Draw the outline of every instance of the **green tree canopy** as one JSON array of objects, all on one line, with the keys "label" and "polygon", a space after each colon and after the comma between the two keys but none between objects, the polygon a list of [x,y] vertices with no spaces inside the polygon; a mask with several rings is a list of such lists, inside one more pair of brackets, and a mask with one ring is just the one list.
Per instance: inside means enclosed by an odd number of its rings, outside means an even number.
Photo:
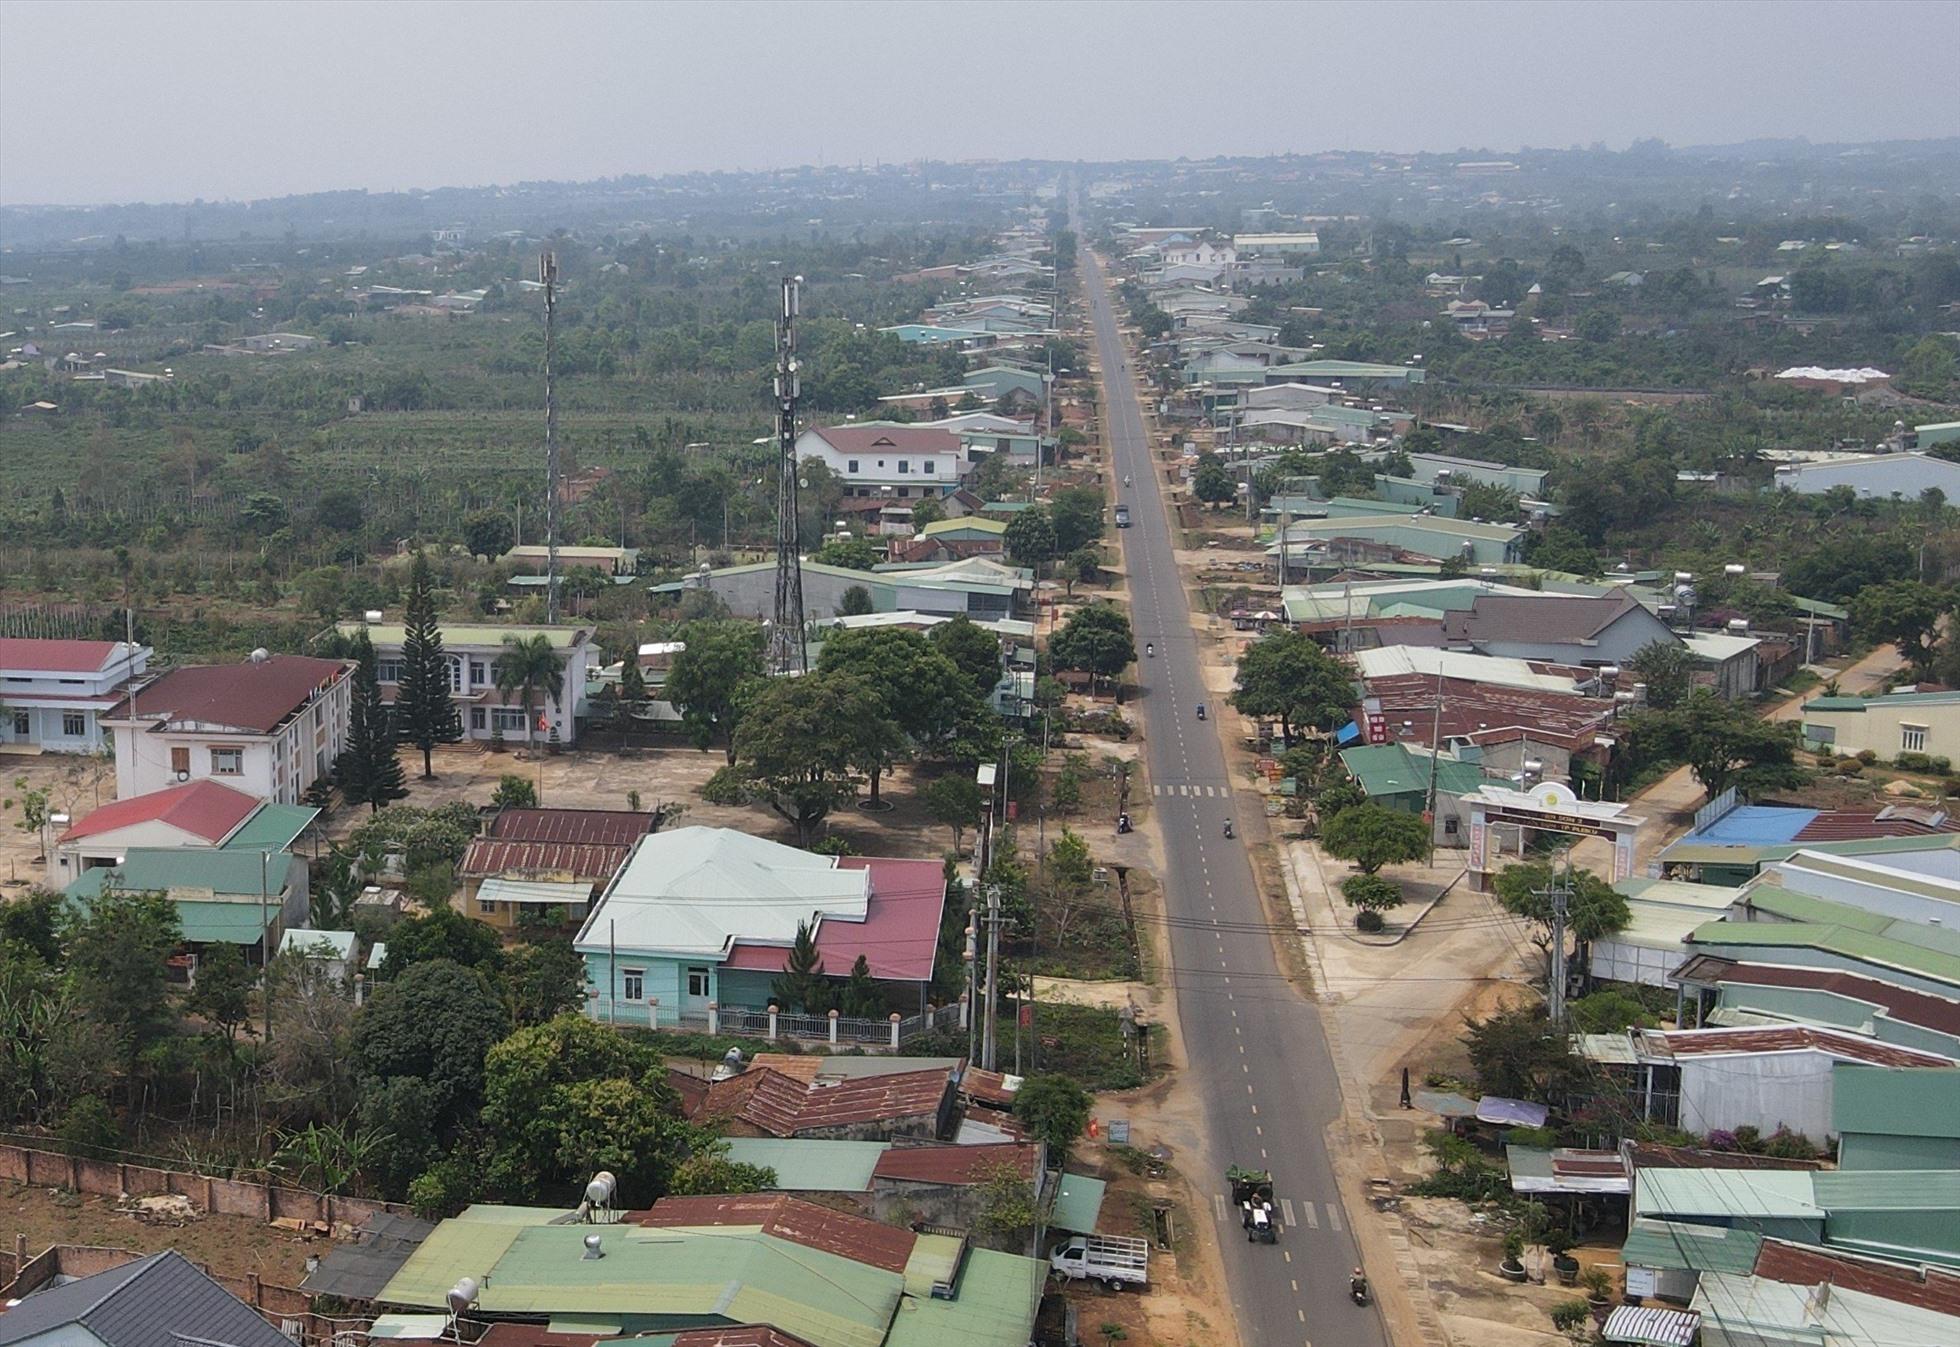
[{"label": "green tree canopy", "polygon": [[1093,1104],[1088,1093],[1073,1077],[1057,1074],[1045,1074],[1029,1077],[1016,1094],[1013,1109],[1014,1115],[1025,1124],[1031,1134],[1046,1144],[1054,1156],[1063,1157],[1086,1129]]},{"label": "green tree canopy", "polygon": [[1278,718],[1289,742],[1297,728],[1331,729],[1349,718],[1356,700],[1351,669],[1306,634],[1284,629],[1268,633],[1247,647],[1239,659],[1233,704],[1243,715]]},{"label": "green tree canopy", "polygon": [[876,548],[868,539],[853,537],[834,539],[825,543],[811,556],[811,560],[821,564],[869,572],[883,559]]},{"label": "green tree canopy", "polygon": [[1938,646],[1940,620],[1947,612],[1951,600],[1942,590],[1915,580],[1896,580],[1864,588],[1853,596],[1849,605],[1854,626],[1860,634],[1876,642],[1895,644],[1913,669],[1924,672],[1930,669]]},{"label": "green tree canopy", "polygon": [[436,744],[457,742],[462,736],[461,720],[451,693],[450,672],[438,623],[431,572],[426,554],[418,552],[413,562],[405,611],[405,634],[402,652],[402,669],[395,710],[401,737],[421,751],[424,761],[423,779],[433,778],[432,751]]},{"label": "green tree canopy", "polygon": [[975,695],[982,698],[989,696],[1001,678],[1001,650],[998,638],[975,623],[966,614],[961,614],[932,628],[928,636],[934,647],[950,659],[966,678]]},{"label": "green tree canopy", "polygon": [[[1625,898],[1597,874],[1582,868],[1570,872],[1566,927],[1582,947],[1624,929],[1632,918]],[[1549,894],[1565,876],[1549,862],[1537,861],[1511,864],[1497,874],[1494,887],[1501,904],[1509,911],[1529,921],[1534,928],[1532,938],[1542,948],[1549,949],[1553,919],[1553,900]]]},{"label": "green tree canopy", "polygon": [[1385,865],[1409,862],[1425,857],[1430,843],[1429,829],[1420,816],[1391,810],[1376,804],[1360,804],[1343,809],[1321,826],[1320,844],[1329,855],[1352,862],[1364,875],[1372,875]]},{"label": "green tree canopy", "polygon": [[502,1004],[478,972],[444,959],[412,965],[394,980],[382,984],[356,1020],[352,1039],[355,1070],[364,1081],[381,1082],[402,1076],[426,1081],[440,1130],[452,1128],[470,1116],[482,1097],[485,1054],[507,1034],[510,1022]]},{"label": "green tree canopy", "polygon": [[1135,659],[1135,642],[1129,619],[1113,604],[1099,602],[1084,605],[1073,612],[1060,630],[1050,638],[1048,650],[1054,667],[1086,672],[1099,679],[1119,675]]},{"label": "green tree canopy", "polygon": [[1237,498],[1237,485],[1230,471],[1215,453],[1200,454],[1193,476],[1193,492],[1199,500],[1208,504],[1229,503]]},{"label": "green tree canopy", "polygon": [[1059,545],[1056,532],[1047,508],[1037,505],[1018,512],[1011,519],[1002,538],[1009,556],[1018,563],[1032,568],[1039,575],[1046,563],[1059,554]]},{"label": "green tree canopy", "polygon": [[850,798],[854,788],[850,772],[864,755],[860,734],[880,732],[892,723],[883,717],[883,698],[861,679],[819,672],[792,679],[757,680],[742,712],[736,735],[736,767],[748,788],[795,828],[803,845],[834,806]]},{"label": "green tree canopy", "polygon": [[758,624],[721,620],[690,622],[679,634],[685,648],[674,657],[664,690],[669,700],[681,711],[684,723],[702,748],[719,736],[724,742],[729,763],[735,760],[734,741],[745,683],[765,675],[763,633]]},{"label": "green tree canopy", "polygon": [[1054,555],[1065,555],[1092,544],[1104,535],[1106,503],[1102,491],[1090,486],[1065,486],[1052,491],[1046,506],[1055,541]]},{"label": "green tree canopy", "polygon": [[931,781],[922,794],[925,807],[934,821],[952,830],[954,853],[958,853],[965,830],[977,826],[983,802],[982,793],[976,781],[968,773],[955,771]]},{"label": "green tree canopy", "polygon": [[[564,663],[545,632],[538,632],[528,636],[509,635],[504,638],[502,651],[495,659],[492,669],[493,682],[508,704],[513,697],[524,710],[527,741],[540,736],[534,707],[540,694],[554,704],[561,699],[564,688]],[[560,733],[561,727],[554,722],[550,727],[552,734]]]},{"label": "green tree canopy", "polygon": [[1805,775],[1795,764],[1795,752],[1801,740],[1797,723],[1766,721],[1739,704],[1723,700],[1707,689],[1700,689],[1672,710],[1649,712],[1632,718],[1629,750],[1646,759],[1664,758],[1686,763],[1711,799],[1733,785],[1749,793],[1801,784]]},{"label": "green tree canopy", "polygon": [[1691,652],[1679,641],[1656,639],[1639,650],[1627,664],[1628,670],[1647,687],[1647,704],[1662,711],[1679,706],[1693,692],[1695,661]]},{"label": "green tree canopy", "polygon": [[414,965],[443,960],[468,968],[493,973],[503,965],[503,947],[496,930],[449,907],[439,907],[429,912],[405,918],[388,932],[387,953],[378,974],[383,982],[396,977]]}]

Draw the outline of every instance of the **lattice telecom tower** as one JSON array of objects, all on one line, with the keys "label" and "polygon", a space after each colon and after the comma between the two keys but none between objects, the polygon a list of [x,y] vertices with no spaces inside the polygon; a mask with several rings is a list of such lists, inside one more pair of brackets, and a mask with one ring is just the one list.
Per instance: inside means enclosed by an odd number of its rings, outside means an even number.
[{"label": "lattice telecom tower", "polygon": [[782,315],[777,331],[777,359],[774,387],[777,406],[778,476],[776,563],[773,623],[769,637],[768,660],[771,673],[784,674],[806,670],[805,619],[800,564],[799,483],[795,446],[800,370],[796,353],[795,322],[799,312],[801,277],[784,277],[781,283]]}]

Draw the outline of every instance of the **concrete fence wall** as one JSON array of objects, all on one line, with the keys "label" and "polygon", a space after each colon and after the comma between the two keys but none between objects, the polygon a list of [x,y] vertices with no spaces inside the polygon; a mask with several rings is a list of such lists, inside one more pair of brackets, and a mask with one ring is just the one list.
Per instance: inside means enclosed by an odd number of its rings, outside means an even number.
[{"label": "concrete fence wall", "polygon": [[72,1156],[10,1143],[0,1143],[0,1179],[38,1187],[58,1188],[112,1198],[173,1194],[185,1196],[205,1211],[266,1221],[282,1218],[330,1225],[356,1225],[379,1212],[410,1213],[404,1205],[362,1198],[320,1194],[301,1189],[256,1181],[220,1178],[141,1165]]}]

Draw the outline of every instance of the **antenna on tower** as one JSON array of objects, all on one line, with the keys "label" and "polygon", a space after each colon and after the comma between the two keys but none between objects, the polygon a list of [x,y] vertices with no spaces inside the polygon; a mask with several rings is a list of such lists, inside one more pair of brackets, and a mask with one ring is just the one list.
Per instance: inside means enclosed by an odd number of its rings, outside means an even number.
[{"label": "antenna on tower", "polygon": [[795,321],[800,308],[800,275],[781,279],[782,315],[777,331],[777,359],[774,388],[776,398],[779,484],[777,512],[776,568],[773,623],[768,652],[770,671],[778,675],[806,669],[805,620],[800,564],[798,465],[795,451],[797,402],[800,389],[800,366],[796,354]]},{"label": "antenna on tower", "polygon": [[547,560],[546,615],[548,624],[556,624],[558,617],[558,560],[557,543],[559,466],[556,437],[556,414],[554,368],[555,346],[555,289],[557,269],[554,253],[547,251],[540,255],[538,279],[544,288],[545,316],[545,438],[547,482],[546,503],[546,538]]}]

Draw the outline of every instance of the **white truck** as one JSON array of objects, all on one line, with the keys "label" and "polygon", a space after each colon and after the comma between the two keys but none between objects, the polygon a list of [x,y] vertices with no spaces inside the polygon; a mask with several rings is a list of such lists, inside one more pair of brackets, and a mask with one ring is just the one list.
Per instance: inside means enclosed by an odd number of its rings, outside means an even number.
[{"label": "white truck", "polygon": [[1114,1292],[1126,1285],[1141,1287],[1148,1284],[1149,1242],[1143,1238],[1091,1234],[1072,1236],[1052,1253],[1050,1259],[1051,1270],[1069,1280],[1095,1279]]}]

